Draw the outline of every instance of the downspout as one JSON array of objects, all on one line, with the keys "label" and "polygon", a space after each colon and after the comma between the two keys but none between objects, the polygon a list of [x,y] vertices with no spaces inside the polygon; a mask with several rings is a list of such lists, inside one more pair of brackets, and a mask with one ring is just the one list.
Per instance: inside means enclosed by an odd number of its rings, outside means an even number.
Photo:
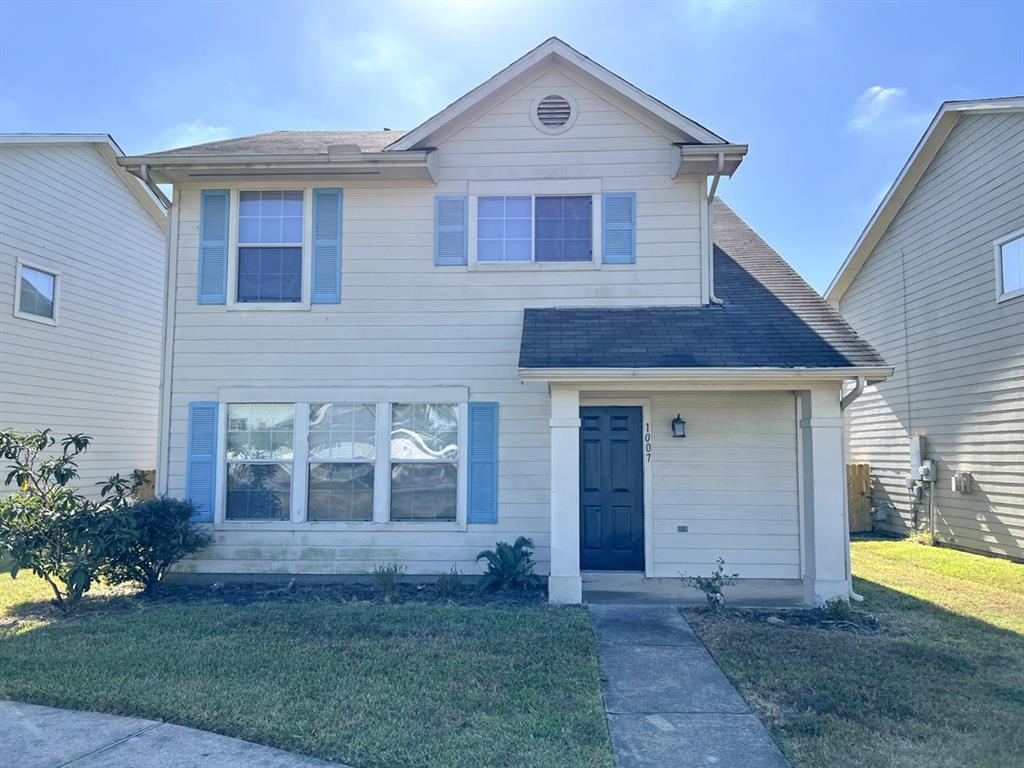
[{"label": "downspout", "polygon": [[708,223],[709,247],[711,251],[709,261],[709,302],[714,305],[724,305],[724,301],[715,295],[714,288],[714,250],[713,231],[712,206],[720,179],[724,171],[724,152],[718,152],[718,166],[711,186],[708,193]]},{"label": "downspout", "polygon": [[[851,391],[841,398],[840,405],[841,412],[854,402],[863,392],[866,386],[866,377],[858,376],[855,381],[855,386]],[[852,564],[850,560],[849,546],[846,546],[846,575],[848,583],[848,591],[851,599],[857,602],[862,602],[865,597],[853,591],[852,576]],[[843,514],[844,526],[844,535],[848,542],[850,536],[848,507],[849,501],[844,493],[847,507]],[[846,443],[844,434],[842,450],[844,472],[846,465]]]},{"label": "downspout", "polygon": [[155,182],[150,178],[148,164],[141,164],[140,168],[139,177],[162,204],[165,209],[169,210],[171,206],[171,202]]}]

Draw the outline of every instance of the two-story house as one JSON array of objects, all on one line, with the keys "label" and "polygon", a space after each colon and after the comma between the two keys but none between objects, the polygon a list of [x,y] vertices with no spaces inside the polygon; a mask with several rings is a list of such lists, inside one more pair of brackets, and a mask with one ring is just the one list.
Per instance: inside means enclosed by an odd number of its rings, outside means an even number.
[{"label": "two-story house", "polygon": [[711,571],[718,556],[745,578],[779,580],[811,602],[850,594],[840,396],[844,380],[886,378],[891,369],[779,256],[713,195],[721,177],[735,172],[746,152],[552,38],[409,132],[274,132],[121,160],[146,180],[173,184],[158,491],[193,498],[216,534],[216,544],[182,569],[203,574],[353,574],[396,560],[414,574],[477,570],[476,553],[500,540],[531,536],[555,602],[580,602],[584,583],[611,571],[666,578]]},{"label": "two-story house", "polygon": [[[166,199],[156,186],[149,188],[117,164],[123,152],[108,134],[0,134],[0,428],[31,432],[49,427],[59,440],[70,433],[85,433],[93,439],[90,449],[80,457],[78,487],[92,494],[107,477],[156,466],[167,227]],[[7,491],[0,477],[0,493]]]}]

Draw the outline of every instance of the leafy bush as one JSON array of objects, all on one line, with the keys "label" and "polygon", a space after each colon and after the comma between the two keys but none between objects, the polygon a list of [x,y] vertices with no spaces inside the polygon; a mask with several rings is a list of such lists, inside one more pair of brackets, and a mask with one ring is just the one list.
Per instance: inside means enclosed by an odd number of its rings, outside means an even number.
[{"label": "leafy bush", "polygon": [[436,583],[436,587],[438,595],[441,599],[448,600],[453,598],[458,594],[462,587],[462,579],[463,575],[454,563],[449,571],[438,576]]},{"label": "leafy bush", "polygon": [[481,576],[478,585],[480,591],[523,589],[529,589],[537,585],[538,578],[533,572],[536,563],[532,560],[533,539],[519,536],[511,546],[506,542],[497,542],[494,550],[486,550],[479,553],[475,561],[486,560],[488,565],[487,571]]},{"label": "leafy bush", "polygon": [[719,611],[724,604],[725,600],[723,592],[723,588],[734,583],[739,574],[724,574],[725,562],[720,556],[717,561],[717,566],[710,577],[696,576],[690,577],[682,573],[681,578],[686,584],[703,592],[705,596],[708,611],[713,613]]},{"label": "leafy bush", "polygon": [[164,497],[160,497],[130,504],[116,511],[129,535],[123,546],[111,552],[98,569],[103,578],[113,584],[137,582],[150,592],[161,582],[171,566],[185,556],[201,550],[212,542],[212,536],[189,521],[196,511],[191,502]]},{"label": "leafy bush", "polygon": [[34,433],[0,431],[0,457],[11,462],[4,484],[18,489],[0,500],[0,548],[8,553],[12,578],[21,570],[30,570],[49,584],[60,608],[75,603],[90,588],[105,557],[123,545],[131,535],[117,515],[110,514],[110,510],[123,501],[129,491],[128,481],[119,481],[120,496],[115,492],[98,503],[76,492],[68,484],[78,477],[77,457],[88,449],[90,437],[78,434],[61,439],[59,452],[50,452],[57,442],[50,429]]},{"label": "leafy bush", "polygon": [[399,563],[393,562],[375,565],[373,572],[373,583],[374,589],[379,595],[385,599],[389,599],[396,594],[399,580],[406,571],[406,567]]},{"label": "leafy bush", "polygon": [[852,611],[849,601],[840,597],[834,597],[824,603],[821,609],[822,612],[828,619],[836,621],[849,621]]}]

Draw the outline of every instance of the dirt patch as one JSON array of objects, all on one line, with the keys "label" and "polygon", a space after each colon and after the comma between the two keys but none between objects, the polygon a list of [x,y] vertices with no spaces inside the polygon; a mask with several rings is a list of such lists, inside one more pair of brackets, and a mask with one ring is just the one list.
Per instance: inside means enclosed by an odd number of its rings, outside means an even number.
[{"label": "dirt patch", "polygon": [[761,624],[783,628],[796,628],[846,632],[866,636],[872,636],[885,633],[885,629],[874,615],[851,609],[846,616],[840,618],[824,610],[812,609],[793,609],[779,610],[757,609],[733,609],[725,608],[715,615],[703,609],[685,609],[681,611],[688,621],[702,626],[722,618],[736,619],[750,623]]}]

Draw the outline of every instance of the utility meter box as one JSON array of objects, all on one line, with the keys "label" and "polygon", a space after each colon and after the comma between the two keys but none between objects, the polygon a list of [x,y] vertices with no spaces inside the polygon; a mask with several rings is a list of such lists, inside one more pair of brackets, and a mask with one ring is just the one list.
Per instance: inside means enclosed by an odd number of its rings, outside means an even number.
[{"label": "utility meter box", "polygon": [[922,480],[922,465],[925,459],[926,452],[925,437],[922,435],[912,435],[909,439],[910,465],[910,480]]}]

